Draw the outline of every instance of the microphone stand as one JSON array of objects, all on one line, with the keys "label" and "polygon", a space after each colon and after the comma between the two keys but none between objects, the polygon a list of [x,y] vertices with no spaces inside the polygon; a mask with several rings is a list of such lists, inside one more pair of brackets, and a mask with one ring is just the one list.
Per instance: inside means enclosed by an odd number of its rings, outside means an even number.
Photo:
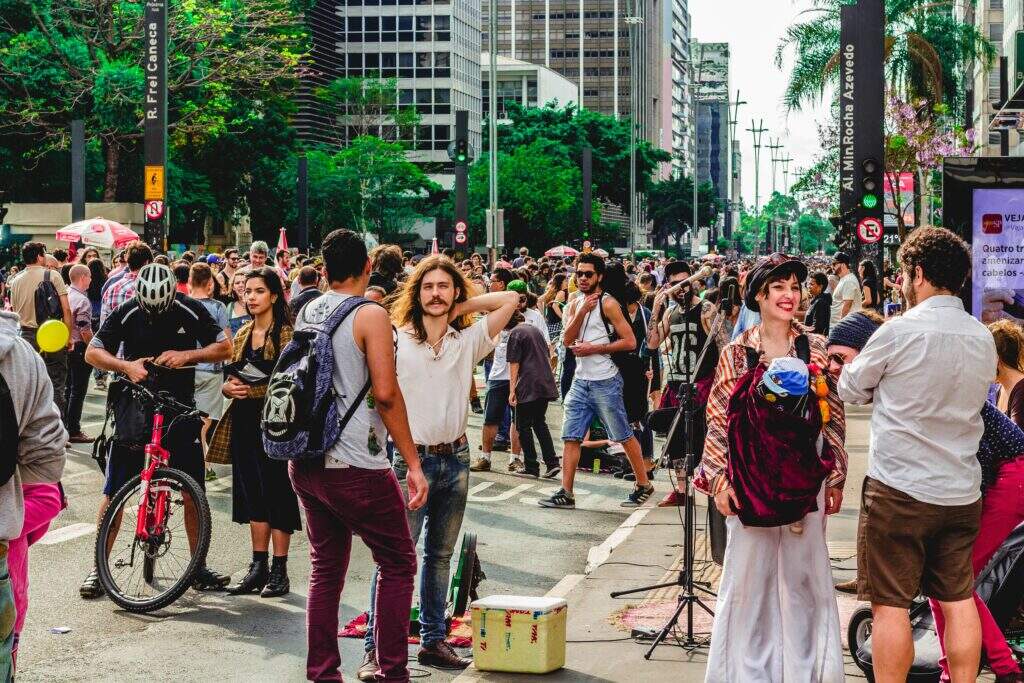
[{"label": "microphone stand", "polygon": [[[685,482],[683,566],[675,581],[645,586],[611,593],[612,598],[664,588],[677,586],[682,588],[676,609],[668,621],[655,637],[644,658],[649,660],[658,646],[672,633],[685,609],[687,618],[686,636],[680,645],[691,648],[703,645],[694,636],[693,623],[694,607],[695,603],[713,617],[715,613],[701,598],[696,590],[712,597],[718,596],[710,590],[710,583],[694,579],[695,542],[695,507],[692,481],[698,460],[695,452],[694,435],[694,414],[697,408],[694,404],[693,382],[707,352],[724,319],[721,304],[703,347],[692,368],[687,368],[686,381],[682,383],[683,393],[682,399],[669,429],[661,455],[662,462],[667,462],[670,456],[668,452],[682,417],[684,432],[684,456],[682,460]],[[682,359],[689,358],[689,334],[683,333]],[[692,293],[684,305],[684,321],[688,318],[692,300]]]}]

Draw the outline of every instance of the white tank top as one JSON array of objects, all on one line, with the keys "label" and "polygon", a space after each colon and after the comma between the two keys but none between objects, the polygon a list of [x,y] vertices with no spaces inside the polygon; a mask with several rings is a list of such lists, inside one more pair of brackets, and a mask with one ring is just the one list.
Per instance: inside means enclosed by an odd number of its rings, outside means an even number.
[{"label": "white tank top", "polygon": [[[595,354],[577,359],[577,364],[575,376],[587,381],[597,381],[609,379],[617,375],[618,371],[609,354]],[[596,344],[606,344],[611,342],[600,308],[604,299],[603,293],[601,299],[596,307],[586,315],[578,340]],[[609,328],[611,324],[609,320]]]}]

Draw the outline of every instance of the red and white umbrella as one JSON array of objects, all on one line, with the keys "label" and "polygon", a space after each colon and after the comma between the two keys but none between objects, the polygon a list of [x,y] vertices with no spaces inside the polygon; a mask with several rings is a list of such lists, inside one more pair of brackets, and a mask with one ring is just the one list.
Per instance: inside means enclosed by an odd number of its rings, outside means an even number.
[{"label": "red and white umbrella", "polygon": [[277,252],[288,252],[288,247],[286,235],[286,230],[283,226],[279,230],[279,238],[277,246]]},{"label": "red and white umbrella", "polygon": [[81,241],[84,245],[112,249],[120,248],[139,239],[139,235],[129,228],[115,221],[97,217],[97,218],[76,222],[58,230],[55,237],[59,241],[74,243]]},{"label": "red and white umbrella", "polygon": [[579,252],[574,248],[564,245],[560,245],[547,250],[543,255],[550,257],[563,257],[568,256],[570,257],[577,256]]}]

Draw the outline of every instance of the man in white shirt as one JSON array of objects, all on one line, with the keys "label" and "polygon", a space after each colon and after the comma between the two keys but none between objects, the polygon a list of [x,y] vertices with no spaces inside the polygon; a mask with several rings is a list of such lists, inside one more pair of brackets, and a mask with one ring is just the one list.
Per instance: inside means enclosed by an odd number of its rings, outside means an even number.
[{"label": "man in white shirt", "polygon": [[[409,524],[415,544],[422,533],[425,538],[420,587],[421,648],[417,658],[421,664],[449,669],[464,669],[472,661],[458,655],[446,642],[445,609],[451,559],[460,531],[469,488],[469,445],[465,435],[468,419],[470,385],[473,367],[495,348],[494,340],[515,312],[519,296],[513,292],[495,292],[468,299],[469,284],[454,262],[444,255],[430,255],[420,261],[391,308],[392,317],[397,327],[397,369],[399,385],[405,400],[410,427],[428,484],[428,506],[409,513]],[[372,622],[368,624],[366,643],[367,660],[374,654]],[[371,680],[373,666],[367,661],[360,670],[360,680]],[[395,461],[395,472],[403,479],[403,462]],[[479,313],[487,314],[474,322],[473,317]]]},{"label": "man in white shirt", "polygon": [[981,414],[998,359],[990,331],[965,312],[959,294],[971,266],[968,248],[961,239],[944,228],[917,228],[898,251],[904,272],[903,293],[911,309],[880,327],[856,358],[846,365],[837,384],[840,397],[848,403],[873,404],[869,468],[864,484],[858,534],[858,595],[873,607],[873,661],[876,681],[905,681],[914,657],[908,609],[918,591],[939,601],[946,623],[946,653],[953,683],[975,680],[979,664],[982,631],[973,597],[972,549],[980,523],[980,469],[976,456],[983,429]]},{"label": "man in white shirt", "polygon": [[841,319],[854,312],[861,310],[862,294],[859,282],[856,275],[850,269],[851,259],[849,255],[843,252],[837,252],[833,258],[832,267],[833,273],[838,279],[832,291],[832,302],[830,320],[830,327],[836,325]]}]

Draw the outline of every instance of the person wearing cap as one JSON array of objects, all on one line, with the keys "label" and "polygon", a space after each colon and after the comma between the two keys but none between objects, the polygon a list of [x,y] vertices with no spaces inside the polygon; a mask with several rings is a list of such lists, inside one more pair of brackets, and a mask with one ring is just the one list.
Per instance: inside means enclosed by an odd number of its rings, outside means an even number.
[{"label": "person wearing cap", "polygon": [[982,632],[973,596],[972,548],[980,528],[982,470],[975,456],[985,428],[981,414],[998,362],[993,336],[983,324],[966,312],[959,296],[971,267],[970,249],[957,235],[944,228],[920,227],[900,246],[898,258],[903,270],[903,291],[910,310],[880,327],[851,362],[844,364],[838,383],[839,397],[851,404],[873,403],[868,471],[864,483],[858,533],[858,598],[872,603],[875,676],[880,680],[906,680],[914,654],[908,609],[919,592],[939,601],[945,622],[948,663],[952,681],[975,681],[979,664]]},{"label": "person wearing cap", "polygon": [[856,275],[850,270],[851,259],[849,255],[840,251],[833,256],[832,267],[833,273],[838,279],[831,293],[832,299],[830,321],[830,327],[835,325],[842,319],[851,313],[861,310],[862,296],[861,287]]},{"label": "person wearing cap", "polygon": [[[752,681],[813,681],[827,683],[844,681],[840,626],[825,535],[826,516],[838,512],[842,503],[847,464],[844,409],[830,378],[827,400],[830,415],[821,432],[835,460],[817,496],[815,508],[793,526],[745,527],[736,515],[741,502],[729,479],[730,436],[729,407],[740,380],[756,369],[748,367],[748,355],[758,354],[762,365],[787,356],[798,358],[804,348],[811,362],[822,368],[826,365],[826,338],[815,334],[804,335],[795,318],[801,299],[801,284],[807,277],[807,268],[799,261],[779,253],[764,258],[746,275],[745,307],[760,314],[760,322],[747,330],[722,350],[708,401],[706,438],[702,459],[694,475],[694,487],[712,497],[717,510],[727,517],[728,539],[705,680],[715,683],[746,683]],[[764,633],[777,634],[767,640]]]}]

